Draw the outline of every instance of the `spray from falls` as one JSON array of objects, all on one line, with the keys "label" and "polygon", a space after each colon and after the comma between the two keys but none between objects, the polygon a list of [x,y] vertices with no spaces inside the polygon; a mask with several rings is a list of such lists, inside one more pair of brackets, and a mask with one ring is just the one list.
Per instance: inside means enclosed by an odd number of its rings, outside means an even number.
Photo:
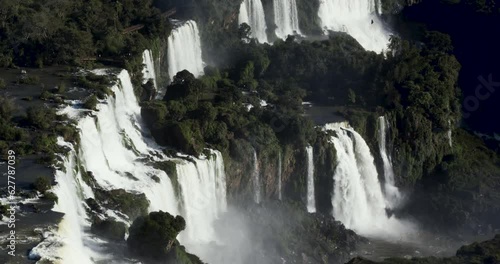
[{"label": "spray from falls", "polygon": [[276,34],[279,38],[284,39],[289,35],[300,34],[299,24],[299,20],[297,8],[296,0],[274,0],[274,13],[275,23],[277,27]]},{"label": "spray from falls", "polygon": [[337,166],[334,173],[334,188],[332,200],[333,212],[333,216],[347,227],[363,235],[369,236],[398,238],[413,229],[411,225],[393,217],[388,217],[386,213],[387,206],[378,177],[373,157],[368,146],[362,137],[345,123],[326,124],[325,130],[335,132],[330,141],[335,147],[337,154]]},{"label": "spray from falls", "polygon": [[240,24],[247,23],[251,28],[251,37],[256,38],[259,42],[264,43],[268,42],[266,30],[267,28],[265,17],[264,9],[261,0],[244,0],[241,5],[239,10],[238,23]]},{"label": "spray from falls", "polygon": [[309,147],[306,147],[307,157],[307,210],[310,214],[316,212],[315,190],[314,183],[314,166],[313,149],[311,146],[307,146]]},{"label": "spray from falls", "polygon": [[377,11],[381,13],[381,8],[377,8],[375,0],[321,0],[318,15],[321,21],[322,28],[326,30],[341,31],[347,33],[356,39],[365,49],[380,52],[386,49],[390,38],[390,34],[385,28],[382,22],[377,15]]},{"label": "spray from falls", "polygon": [[389,122],[382,116],[378,118],[378,140],[380,153],[383,163],[385,183],[384,184],[385,198],[387,203],[390,208],[396,208],[401,201],[401,194],[399,190],[395,184],[395,179],[393,167],[390,155],[387,152],[387,134],[386,132],[389,127]]}]

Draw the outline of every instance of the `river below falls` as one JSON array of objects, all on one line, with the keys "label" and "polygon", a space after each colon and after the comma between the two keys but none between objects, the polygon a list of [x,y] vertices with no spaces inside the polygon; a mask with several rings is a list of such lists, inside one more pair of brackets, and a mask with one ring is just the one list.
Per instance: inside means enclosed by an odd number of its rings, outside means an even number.
[{"label": "river below falls", "polygon": [[455,256],[456,252],[461,246],[470,244],[474,242],[479,242],[490,239],[495,236],[493,234],[470,237],[459,239],[453,239],[448,237],[429,234],[424,234],[412,241],[395,240],[391,241],[374,238],[368,238],[368,242],[358,244],[356,251],[352,253],[353,257],[358,256],[375,261],[381,261],[387,258],[402,258],[425,257],[433,256],[436,257],[448,257]]}]

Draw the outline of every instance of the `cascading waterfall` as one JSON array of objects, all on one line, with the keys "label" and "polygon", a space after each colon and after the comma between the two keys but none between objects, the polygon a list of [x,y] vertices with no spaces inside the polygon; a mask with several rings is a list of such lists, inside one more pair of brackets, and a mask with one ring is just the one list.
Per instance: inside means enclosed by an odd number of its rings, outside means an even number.
[{"label": "cascading waterfall", "polygon": [[154,62],[151,50],[145,50],[142,55],[144,67],[142,72],[143,74],[143,84],[147,83],[148,81],[152,80],[153,83],[156,90],[158,89],[157,84],[155,71]]},{"label": "cascading waterfall", "polygon": [[[105,245],[105,242],[86,232],[90,226],[84,209],[84,199],[93,198],[92,190],[83,183],[81,176],[75,169],[75,163],[79,163],[85,171],[91,171],[97,185],[106,190],[123,189],[132,193],[144,193],[150,202],[149,211],[166,211],[174,215],[179,215],[176,197],[170,179],[164,171],[155,169],[147,163],[167,160],[158,146],[151,140],[143,136],[140,107],[135,96],[129,74],[125,69],[118,74],[118,82],[111,89],[115,95],[107,98],[107,103],[98,104],[98,111],[91,116],[79,107],[68,106],[59,112],[65,114],[78,121],[77,126],[80,132],[80,148],[70,153],[64,164],[66,172],[57,172],[55,192],[58,196],[59,200],[54,209],[66,214],[60,224],[57,236],[62,239],[62,245],[59,250],[64,259],[63,263],[71,263],[77,260],[83,263],[89,263],[114,259],[117,257],[98,253],[100,247],[88,242],[93,240]],[[108,209],[106,214],[120,221],[131,221]],[[54,243],[52,247],[61,246]],[[153,180],[157,177],[160,181]],[[44,255],[43,258],[51,258]]]},{"label": "cascading waterfall", "polygon": [[256,151],[254,149],[253,156],[253,160],[254,168],[252,174],[253,187],[254,195],[254,200],[258,205],[261,201],[261,190],[260,175],[260,171],[258,159]]},{"label": "cascading waterfall", "polygon": [[63,263],[71,263],[76,259],[83,264],[91,264],[93,259],[98,258],[98,254],[89,248],[84,246],[84,244],[93,244],[94,242],[91,237],[85,234],[84,230],[90,228],[90,224],[88,221],[88,216],[82,202],[82,197],[93,197],[92,191],[84,182],[79,171],[76,167],[77,161],[77,157],[76,152],[71,144],[64,142],[62,138],[58,138],[58,145],[69,149],[67,156],[61,156],[63,161],[62,168],[58,168],[55,173],[55,177],[57,184],[52,191],[58,196],[58,201],[55,205],[53,210],[58,212],[65,213],[58,227],[58,236],[52,235],[48,237],[41,243],[31,250],[30,257],[35,258],[39,257],[51,261],[59,260]]},{"label": "cascading waterfall", "polygon": [[177,173],[177,177],[180,189],[180,197],[182,213],[186,221],[186,229],[180,235],[179,240],[195,253],[202,257],[208,257],[206,250],[203,250],[203,245],[213,242],[219,242],[217,235],[213,227],[213,223],[218,219],[221,213],[227,211],[226,192],[226,179],[222,155],[219,151],[211,151],[210,156],[192,161],[181,161],[176,165]]},{"label": "cascading waterfall", "polygon": [[[325,30],[329,30],[346,32],[357,40],[365,49],[380,52],[386,49],[390,39],[390,35],[377,15],[377,8],[374,0],[321,0],[318,15],[321,21],[321,25]],[[381,12],[381,8],[378,8],[379,12]]]},{"label": "cascading waterfall", "polygon": [[196,77],[204,74],[204,67],[202,59],[202,55],[201,44],[198,27],[195,21],[189,20],[172,30],[172,32],[168,39],[168,50],[167,54],[168,58],[168,73],[171,80],[179,71],[187,70]]},{"label": "cascading waterfall", "polygon": [[313,149],[310,145],[306,147],[307,157],[307,212],[312,213],[316,212],[315,190],[314,183],[314,166]]},{"label": "cascading waterfall", "polygon": [[279,38],[285,39],[289,35],[300,34],[298,13],[297,9],[296,0],[275,0],[273,1],[275,24],[277,25],[276,34]]},{"label": "cascading waterfall", "polygon": [[383,163],[385,184],[384,182],[384,188],[386,201],[389,207],[392,208],[396,207],[401,201],[401,194],[399,190],[395,185],[395,179],[394,172],[390,155],[387,152],[387,136],[386,132],[389,127],[389,122],[382,116],[378,118],[378,140],[380,153]]},{"label": "cascading waterfall", "polygon": [[362,137],[345,123],[326,124],[324,130],[334,132],[334,136],[331,137],[331,142],[334,146],[336,150],[338,163],[334,173],[334,188],[332,200],[333,212],[333,216],[347,227],[354,230],[362,235],[379,237],[383,236],[395,238],[399,238],[412,229],[411,225],[393,217],[388,217],[386,213],[387,207],[374,163],[374,159],[367,144]]},{"label": "cascading waterfall", "polygon": [[267,28],[265,17],[264,9],[261,0],[244,0],[241,5],[239,10],[239,14],[238,18],[239,24],[247,23],[251,28],[251,36],[259,41],[259,42],[264,43],[268,42],[266,30]]},{"label": "cascading waterfall", "polygon": [[278,198],[281,202],[282,198],[282,155],[280,150],[278,158]]}]

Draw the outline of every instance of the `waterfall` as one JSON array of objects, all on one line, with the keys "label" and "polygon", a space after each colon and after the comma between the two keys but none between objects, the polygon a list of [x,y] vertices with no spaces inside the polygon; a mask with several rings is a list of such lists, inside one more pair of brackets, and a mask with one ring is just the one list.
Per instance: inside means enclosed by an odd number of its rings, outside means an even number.
[{"label": "waterfall", "polygon": [[[204,68],[202,58],[201,42],[197,25],[195,21],[189,20],[172,30],[172,32],[168,39],[168,73],[171,80],[179,71],[187,70],[196,77],[201,76],[204,72]],[[165,90],[161,92],[164,94]]]},{"label": "waterfall", "polygon": [[254,149],[253,156],[253,160],[254,168],[252,174],[253,187],[254,195],[254,200],[258,205],[261,201],[261,190],[260,175],[260,171],[258,159],[256,151]]},{"label": "waterfall", "polygon": [[[169,160],[163,154],[161,148],[150,139],[144,137],[140,107],[135,96],[129,73],[123,69],[117,76],[118,81],[111,89],[114,95],[107,98],[105,103],[98,104],[98,110],[91,115],[77,105],[64,108],[58,113],[67,115],[76,121],[80,136],[79,148],[72,151],[64,161],[64,169],[56,172],[56,183],[55,192],[59,199],[54,209],[65,214],[60,224],[55,240],[60,239],[63,243],[54,243],[48,247],[58,247],[59,254],[68,264],[77,260],[81,263],[92,263],[98,261],[106,261],[118,257],[108,254],[99,254],[99,249],[104,247],[106,242],[96,238],[91,234],[87,232],[90,226],[85,210],[84,199],[93,198],[92,190],[84,183],[76,164],[80,164],[84,171],[91,171],[98,186],[104,190],[123,189],[130,193],[144,193],[149,201],[149,211],[166,211],[174,215],[179,214],[173,187],[169,177],[164,171],[155,169],[150,163]],[[107,210],[105,214],[119,221],[124,221],[130,223],[132,219],[128,219],[118,212]],[[44,247],[43,241],[37,248]],[[43,258],[51,258],[42,254]]]},{"label": "waterfall", "polygon": [[277,27],[276,34],[279,38],[286,39],[288,35],[300,34],[298,13],[297,9],[296,0],[274,0],[274,13],[275,23]]},{"label": "waterfall", "polygon": [[278,158],[278,198],[281,202],[282,198],[282,155],[280,150]]},{"label": "waterfall", "polygon": [[98,258],[97,254],[84,246],[84,244],[92,244],[92,239],[83,231],[90,228],[90,224],[88,221],[88,216],[84,207],[81,197],[94,197],[90,189],[83,181],[79,170],[76,168],[77,160],[76,152],[71,144],[64,142],[62,138],[58,138],[58,145],[69,149],[67,156],[59,155],[62,160],[61,168],[56,169],[55,178],[57,184],[52,191],[58,196],[58,201],[54,207],[53,211],[65,213],[58,227],[58,236],[51,235],[29,252],[30,258],[35,258],[39,257],[51,261],[59,260],[63,263],[71,263],[74,259],[78,259],[81,264],[93,263],[91,259]]},{"label": "waterfall", "polygon": [[387,152],[387,136],[386,132],[389,127],[389,122],[382,116],[378,118],[378,139],[380,154],[383,162],[384,176],[385,180],[384,187],[386,201],[389,207],[393,208],[397,206],[401,199],[401,195],[398,188],[395,185],[395,179],[394,172],[390,155]]},{"label": "waterfall", "polygon": [[266,34],[267,27],[265,19],[264,9],[261,0],[244,0],[241,5],[239,10],[239,14],[238,18],[239,24],[247,23],[251,28],[251,36],[257,40],[262,43],[267,43],[267,32]]},{"label": "waterfall", "polygon": [[319,8],[318,15],[321,21],[321,26],[326,30],[341,31],[346,32],[356,39],[365,49],[380,52],[386,49],[389,42],[390,34],[385,28],[382,21],[376,14],[377,10],[375,0],[321,0]]},{"label": "waterfall", "polygon": [[142,58],[143,58],[143,61],[144,67],[142,72],[143,76],[143,84],[147,83],[150,79],[151,80],[153,81],[154,87],[156,90],[158,89],[157,84],[155,71],[154,62],[152,54],[153,53],[149,50],[144,50]]},{"label": "waterfall", "polygon": [[448,143],[450,147],[453,147],[452,131],[452,127],[451,122],[449,119],[448,122],[449,128],[447,132]]},{"label": "waterfall", "polygon": [[377,7],[377,12],[379,16],[383,14],[383,7],[382,2],[381,0],[377,0],[377,4],[376,9]]},{"label": "waterfall", "polygon": [[186,221],[186,229],[180,235],[179,240],[190,249],[201,257],[207,257],[203,245],[218,241],[217,235],[213,228],[213,224],[219,217],[221,213],[226,211],[227,207],[226,198],[226,179],[222,155],[219,151],[211,151],[210,156],[197,159],[193,161],[182,161],[177,164],[177,176],[180,189],[180,197],[182,213]]},{"label": "waterfall", "polygon": [[368,146],[362,137],[345,123],[326,124],[324,130],[334,132],[331,141],[335,148],[337,153],[337,165],[333,176],[334,180],[334,188],[332,200],[333,212],[333,216],[347,227],[363,235],[381,237],[379,236],[399,237],[412,229],[411,225],[393,217],[388,217],[386,213],[386,205],[381,186],[378,177],[373,157]]},{"label": "waterfall", "polygon": [[307,212],[312,213],[316,212],[315,192],[314,185],[314,166],[313,149],[311,146],[307,146],[309,147],[306,147],[307,157]]}]

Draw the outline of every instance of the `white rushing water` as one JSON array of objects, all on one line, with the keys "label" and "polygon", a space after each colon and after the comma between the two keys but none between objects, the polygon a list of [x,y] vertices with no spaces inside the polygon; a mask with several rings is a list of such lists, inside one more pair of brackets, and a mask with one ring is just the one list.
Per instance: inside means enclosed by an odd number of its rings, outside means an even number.
[{"label": "white rushing water", "polygon": [[177,164],[177,174],[180,190],[181,211],[186,221],[186,229],[180,235],[179,240],[189,249],[201,257],[208,257],[209,253],[204,249],[204,245],[213,242],[220,242],[214,228],[214,222],[219,218],[220,214],[227,210],[226,193],[226,178],[222,156],[220,152],[216,151],[211,151],[211,156],[197,159],[192,162],[182,161]]},{"label": "white rushing water", "polygon": [[258,205],[261,201],[261,190],[260,175],[260,171],[258,159],[256,151],[254,149],[253,156],[253,164],[254,166],[252,174],[252,179],[254,195],[254,200]]},{"label": "white rushing water", "polygon": [[375,0],[321,0],[318,15],[320,19],[322,28],[326,30],[341,31],[347,33],[356,39],[365,49],[380,52],[386,49],[390,38],[390,34],[383,24],[382,20],[377,15],[377,8]]},{"label": "white rushing water", "polygon": [[380,154],[383,162],[384,176],[385,181],[384,185],[385,197],[387,203],[390,208],[395,208],[401,201],[401,194],[399,190],[395,184],[395,177],[391,158],[387,151],[387,135],[386,131],[390,128],[388,122],[384,116],[378,117],[378,139]]},{"label": "white rushing water", "polygon": [[154,62],[151,50],[145,50],[142,57],[143,59],[143,63],[144,65],[142,73],[143,75],[143,84],[147,83],[148,81],[152,80],[155,89],[158,90],[155,71]]},{"label": "white rushing water", "polygon": [[276,34],[279,38],[286,39],[287,36],[290,35],[300,34],[299,24],[299,20],[297,8],[296,0],[275,0],[273,1],[275,23],[277,27]]},{"label": "white rushing water", "polygon": [[204,67],[202,59],[202,55],[201,44],[198,27],[195,21],[189,20],[172,30],[172,32],[168,39],[168,49],[167,53],[168,59],[168,71],[171,81],[177,73],[183,70],[187,70],[196,77],[204,74]]},{"label": "white rushing water", "polygon": [[244,0],[241,5],[239,10],[239,14],[238,18],[239,24],[247,23],[251,28],[251,37],[256,38],[260,43],[264,43],[268,42],[266,30],[267,30],[267,25],[266,25],[264,9],[261,0]]},{"label": "white rushing water", "polygon": [[281,202],[282,198],[282,155],[280,150],[278,158],[278,167],[277,171],[278,175],[278,198]]},{"label": "white rushing water", "polygon": [[90,223],[85,209],[83,205],[83,198],[94,197],[89,187],[85,184],[77,167],[77,159],[76,152],[71,144],[64,142],[62,138],[58,138],[58,145],[70,149],[66,156],[61,155],[62,161],[62,168],[58,168],[55,173],[55,177],[57,184],[52,190],[58,196],[58,201],[52,210],[65,214],[58,226],[57,236],[51,235],[33,249],[30,253],[30,257],[40,257],[45,260],[54,261],[58,260],[64,263],[70,263],[77,258],[81,264],[93,263],[91,259],[96,259],[100,258],[99,254],[84,245],[98,244],[84,231],[90,229]]},{"label": "white rushing water", "polygon": [[306,147],[307,157],[307,212],[312,213],[316,212],[315,190],[314,183],[314,163],[313,150],[312,146],[308,146]]},{"label": "white rushing water", "polygon": [[[61,241],[47,246],[44,252],[58,251],[54,256],[60,257],[63,263],[73,263],[77,260],[81,263],[94,263],[98,261],[109,261],[117,257],[99,252],[99,250],[106,242],[95,237],[87,232],[90,226],[83,201],[87,198],[93,198],[92,190],[83,182],[82,177],[75,164],[80,163],[84,171],[91,171],[98,186],[106,190],[123,189],[131,193],[144,193],[150,203],[148,211],[166,211],[174,215],[179,215],[178,206],[173,187],[169,177],[164,171],[153,168],[150,162],[169,160],[162,153],[160,148],[151,140],[143,136],[142,123],[139,105],[135,96],[129,74],[126,70],[122,70],[117,76],[119,81],[111,89],[115,95],[107,98],[105,103],[98,104],[98,110],[91,116],[77,106],[69,106],[60,111],[60,114],[66,114],[77,121],[77,127],[80,133],[80,142],[78,150],[72,150],[64,160],[64,169],[56,172],[56,180],[57,184],[54,190],[59,199],[54,209],[65,214],[60,224],[56,236],[48,240]],[[108,210],[106,215],[120,221],[131,222],[131,220],[119,213]],[[41,253],[42,257],[50,259],[51,253]],[[152,177],[158,177],[159,182],[155,181]],[[45,243],[40,244],[37,248],[43,247]],[[68,147],[72,147],[70,143],[65,143]],[[53,247],[57,249],[47,249]]]},{"label": "white rushing water", "polygon": [[325,130],[335,131],[336,135],[331,137],[331,142],[334,146],[336,150],[338,163],[334,175],[334,190],[332,199],[333,215],[336,219],[342,222],[346,227],[354,230],[362,235],[378,237],[384,237],[399,238],[403,236],[412,229],[411,225],[393,217],[388,217],[386,212],[387,207],[377,173],[373,157],[368,146],[362,137],[345,123],[326,124]]}]

